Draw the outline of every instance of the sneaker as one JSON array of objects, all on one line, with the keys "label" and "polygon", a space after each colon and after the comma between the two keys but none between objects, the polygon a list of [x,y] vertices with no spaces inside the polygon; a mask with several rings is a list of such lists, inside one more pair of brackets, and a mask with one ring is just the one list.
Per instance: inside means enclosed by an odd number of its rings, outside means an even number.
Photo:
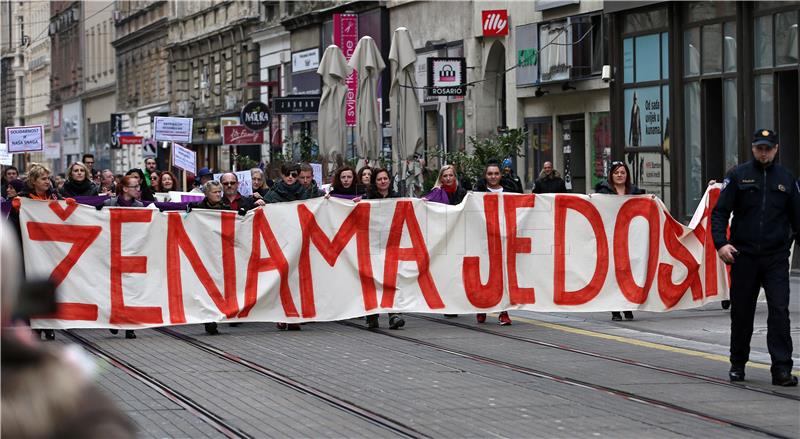
[{"label": "sneaker", "polygon": [[402,316],[400,315],[394,315],[390,317],[389,326],[389,328],[395,330],[400,328],[404,326],[405,322]]},{"label": "sneaker", "polygon": [[633,320],[634,318],[632,311],[625,311],[624,314],[625,319],[628,320]]},{"label": "sneaker", "polygon": [[300,324],[296,324],[289,324],[287,325],[287,329],[291,331],[300,331],[301,329],[301,328]]},{"label": "sneaker", "polygon": [[367,315],[366,318],[366,323],[368,328],[372,329],[379,328],[379,317],[376,313],[371,315]]},{"label": "sneaker", "polygon": [[476,314],[476,319],[478,323],[484,323],[486,319],[486,314],[484,313],[480,313]]},{"label": "sneaker", "polygon": [[502,326],[507,326],[512,324],[512,322],[508,313],[504,311],[500,313],[499,318],[499,324]]},{"label": "sneaker", "polygon": [[798,378],[792,375],[790,371],[786,370],[781,370],[773,373],[772,376],[772,384],[774,385],[786,387],[793,387],[798,385]]},{"label": "sneaker", "polygon": [[205,323],[204,326],[205,332],[209,335],[219,335],[218,326],[216,322],[212,322],[210,323]]},{"label": "sneaker", "polygon": [[284,331],[288,329],[288,325],[289,324],[280,322],[275,324],[278,330],[280,330]]},{"label": "sneaker", "polygon": [[126,330],[125,337],[127,339],[135,339],[137,338],[135,334],[134,330]]},{"label": "sneaker", "polygon": [[620,321],[622,320],[622,316],[620,312],[612,312],[612,321]]}]

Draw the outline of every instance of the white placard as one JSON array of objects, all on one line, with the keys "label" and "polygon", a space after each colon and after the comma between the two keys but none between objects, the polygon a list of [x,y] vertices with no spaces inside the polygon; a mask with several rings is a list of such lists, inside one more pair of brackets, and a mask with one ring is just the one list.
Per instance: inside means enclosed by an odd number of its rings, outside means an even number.
[{"label": "white placard", "polygon": [[318,187],[322,187],[322,164],[316,163],[310,163],[313,173],[313,177],[316,182]]},{"label": "white placard", "polygon": [[44,148],[44,141],[43,143],[44,131],[42,125],[32,125],[30,126],[24,126],[6,127],[6,138],[8,153],[15,153],[33,151],[42,151]]},{"label": "white placard", "polygon": [[192,132],[193,118],[167,117],[161,117],[157,116],[154,121],[155,133],[154,137],[156,141],[170,141],[191,143],[192,139]]},{"label": "white placard", "polygon": [[194,174],[196,173],[196,153],[193,151],[177,143],[173,143],[172,156],[172,164],[174,166]]},{"label": "white placard", "polygon": [[49,143],[45,145],[44,154],[45,159],[57,159],[61,157],[61,144],[56,142],[54,143]]},{"label": "white placard", "polygon": [[319,66],[319,48],[315,48],[291,54],[292,56],[292,72],[294,73],[312,70],[316,70]]},{"label": "white placard", "polygon": [[[237,175],[239,185],[238,188],[238,192],[243,196],[248,196],[252,195],[252,176],[250,170],[246,170],[244,171],[240,171],[233,173]],[[223,173],[217,173],[213,175],[214,180],[219,181]]]},{"label": "white placard", "polygon": [[13,165],[12,164],[12,157],[10,153],[8,153],[7,146],[5,143],[0,143],[0,165],[9,166]]}]

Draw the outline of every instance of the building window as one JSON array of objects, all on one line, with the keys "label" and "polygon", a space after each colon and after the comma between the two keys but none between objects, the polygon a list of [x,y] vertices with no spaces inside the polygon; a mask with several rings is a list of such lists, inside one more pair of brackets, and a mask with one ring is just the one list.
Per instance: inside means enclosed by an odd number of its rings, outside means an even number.
[{"label": "building window", "polygon": [[598,14],[596,15],[573,17],[571,19],[572,35],[572,64],[570,78],[575,79],[600,74],[604,63],[603,56],[603,37],[602,16]]},{"label": "building window", "polygon": [[526,119],[525,124],[527,134],[526,141],[526,153],[525,157],[526,167],[526,173],[524,181],[528,182],[529,185],[537,179],[544,163],[548,161],[553,162],[553,146],[552,120],[549,118],[538,118],[536,119]]}]

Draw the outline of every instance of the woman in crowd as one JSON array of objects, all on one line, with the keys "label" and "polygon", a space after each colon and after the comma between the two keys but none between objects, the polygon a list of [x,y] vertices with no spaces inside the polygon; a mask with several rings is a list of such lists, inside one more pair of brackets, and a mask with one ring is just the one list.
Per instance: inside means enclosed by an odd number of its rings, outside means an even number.
[{"label": "woman in crowd", "polygon": [[356,176],[354,170],[349,166],[343,166],[335,172],[332,183],[332,189],[329,193],[329,196],[333,196],[338,198],[353,199],[363,194],[363,190],[359,193],[355,179]]},{"label": "woman in crowd", "polygon": [[162,192],[161,188],[160,187],[160,174],[156,171],[150,173],[150,175],[151,189],[153,193]]},{"label": "woman in crowd", "polygon": [[127,177],[133,175],[137,177],[141,185],[140,198],[139,196],[138,200],[143,201],[148,201],[152,202],[156,200],[155,199],[152,191],[150,186],[146,184],[145,176],[142,170],[138,168],[134,168],[129,170],[126,174]]},{"label": "woman in crowd", "polygon": [[266,184],[264,173],[260,168],[253,168],[249,171],[251,172],[252,186],[252,194],[255,199],[263,199],[266,195],[270,188]]},{"label": "woman in crowd", "polygon": [[25,182],[19,179],[15,179],[10,181],[6,187],[5,198],[7,200],[11,200],[15,198],[21,194],[24,190],[25,186]]},{"label": "woman in crowd", "polygon": [[[644,194],[643,190],[639,189],[636,185],[632,184],[630,173],[628,166],[623,161],[613,161],[611,166],[607,180],[601,181],[595,188],[595,193],[618,195],[633,195]],[[621,321],[622,317],[621,312],[612,312],[612,321]],[[633,320],[634,318],[632,311],[624,311],[624,317],[628,320]]]},{"label": "woman in crowd", "polygon": [[[141,189],[141,185],[139,180],[136,176],[130,175],[123,178],[118,186],[118,196],[110,198],[104,201],[103,206],[116,207],[143,207],[143,203],[138,200]],[[135,339],[136,337],[134,330],[125,330],[125,339]],[[108,330],[113,334],[118,334],[117,328]]]},{"label": "woman in crowd", "polygon": [[[365,197],[367,199],[379,199],[398,198],[401,196],[391,188],[392,179],[388,170],[380,168],[370,169],[372,180]],[[389,313],[389,329],[398,329],[404,326],[405,322],[401,313]],[[367,326],[370,328],[379,328],[378,314],[366,315]]]},{"label": "woman in crowd", "polygon": [[[502,173],[499,163],[489,163],[485,168],[484,174],[485,186],[484,192],[500,193],[504,192],[504,188],[501,184]],[[507,325],[511,325],[512,322],[507,311],[504,311],[499,314],[499,324],[504,326]],[[484,323],[486,319],[486,313],[477,313],[476,318],[478,323]]]},{"label": "woman in crowd", "polygon": [[[284,163],[281,167],[281,180],[273,184],[269,192],[265,195],[264,200],[267,203],[273,203],[288,202],[313,198],[314,194],[311,188],[304,186],[299,182],[298,178],[300,171],[300,165],[295,163]],[[278,322],[276,325],[279,330],[301,330],[300,325],[295,323]]]},{"label": "woman in crowd", "polygon": [[356,180],[357,191],[362,195],[367,193],[371,187],[373,182],[372,175],[375,170],[369,166],[364,166],[358,170],[357,175],[357,182]]},{"label": "woman in crowd", "polygon": [[91,196],[98,196],[98,188],[91,179],[87,168],[82,162],[75,162],[70,166],[67,179],[63,186],[59,192],[62,197]]},{"label": "woman in crowd", "polygon": [[177,178],[172,172],[168,171],[162,171],[160,175],[159,186],[162,192],[179,191],[178,182]]}]

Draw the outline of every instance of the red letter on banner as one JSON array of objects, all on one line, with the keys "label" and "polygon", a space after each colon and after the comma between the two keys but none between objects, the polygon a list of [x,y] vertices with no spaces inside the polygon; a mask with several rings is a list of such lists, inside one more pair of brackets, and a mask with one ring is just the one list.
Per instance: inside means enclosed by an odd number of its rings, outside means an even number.
[{"label": "red letter on banner", "polygon": [[[419,273],[418,282],[427,305],[432,309],[439,309],[445,306],[441,299],[429,269],[430,258],[412,205],[410,201],[397,201],[386,248],[385,257],[383,291],[381,306],[385,308],[390,308],[394,306],[394,298],[396,291],[397,274],[400,261],[413,261],[417,264]],[[412,246],[408,248],[400,248],[404,223],[407,226]]]},{"label": "red letter on banner", "polygon": [[[660,224],[658,207],[651,198],[634,198],[624,203],[617,214],[614,235],[614,252],[615,272],[618,285],[624,296],[631,302],[638,304],[644,303],[653,282],[658,265]],[[649,223],[649,246],[646,277],[643,287],[639,287],[635,282],[631,269],[629,250],[629,226],[635,216],[643,216]]]},{"label": "red letter on banner", "polygon": [[[718,257],[710,227],[710,215],[719,198],[720,192],[720,188],[713,188],[709,190],[709,201],[708,205],[705,209],[702,217],[693,231],[698,240],[703,244],[704,250],[705,268],[704,272],[705,284],[705,296],[709,297],[718,295],[717,273],[718,267],[717,263]],[[730,266],[727,266],[729,272]]]},{"label": "red letter on banner", "polygon": [[[87,226],[69,225],[29,222],[27,228],[30,239],[34,241],[70,242],[72,246],[66,256],[54,269],[50,275],[50,279],[56,286],[60,285],[83,254],[96,239],[102,231],[101,226]],[[55,314],[38,316],[35,318],[51,318],[65,320],[81,320],[96,321],[98,317],[98,306],[93,304],[75,303],[57,303],[58,308]],[[8,235],[5,239],[12,239]]]},{"label": "red letter on banner", "polygon": [[168,292],[171,323],[185,323],[182,286],[182,276],[179,251],[183,251],[198,278],[219,310],[229,318],[236,316],[238,312],[238,304],[236,292],[236,271],[234,249],[236,212],[220,212],[221,230],[222,255],[224,278],[224,297],[201,260],[183,225],[180,214],[176,212],[168,212],[167,253]]},{"label": "red letter on banner", "polygon": [[[554,303],[561,305],[576,305],[587,303],[599,294],[608,273],[609,257],[608,244],[602,218],[599,212],[590,202],[578,197],[555,195],[555,222],[554,226],[555,236],[554,240],[555,252]],[[573,291],[565,291],[565,246],[567,209],[572,209],[585,217],[591,226],[595,236],[597,258],[593,277],[587,285],[579,290]]]},{"label": "red letter on banner", "polygon": [[503,200],[506,225],[507,245],[507,268],[509,283],[509,292],[511,304],[531,304],[535,303],[535,299],[534,288],[522,288],[518,285],[517,274],[517,260],[516,255],[520,253],[528,255],[531,251],[531,237],[517,237],[517,225],[516,210],[520,208],[533,208],[535,201],[535,195],[517,195],[505,194]]},{"label": "red letter on banner", "polygon": [[122,256],[122,224],[132,222],[150,223],[152,216],[152,209],[111,209],[110,214],[111,238],[111,268],[110,272],[111,294],[111,308],[110,323],[116,324],[135,323],[157,324],[163,322],[160,307],[150,307],[126,306],[124,302],[122,279],[123,273],[146,273],[146,266],[147,258],[143,256]]},{"label": "red letter on banner", "polygon": [[[239,317],[246,317],[257,302],[258,280],[259,273],[274,270],[278,271],[280,278],[280,298],[286,317],[298,317],[299,315],[292,298],[288,282],[289,272],[288,263],[273,233],[262,208],[254,214],[252,236],[252,248],[248,265],[245,292],[245,302],[243,310],[239,313]],[[270,257],[261,259],[261,243],[262,239],[265,244]]]},{"label": "red letter on banner", "polygon": [[334,265],[344,248],[354,235],[356,236],[358,269],[360,278],[365,309],[370,310],[377,307],[377,293],[371,266],[369,242],[369,230],[370,208],[369,203],[360,203],[355,206],[331,241],[320,228],[313,214],[306,206],[301,204],[297,207],[303,236],[299,266],[301,301],[303,317],[312,317],[316,315],[310,257],[310,244],[313,243],[330,266]]},{"label": "red letter on banner", "polygon": [[660,263],[658,269],[658,290],[662,301],[667,308],[671,308],[680,301],[687,289],[691,288],[694,301],[702,298],[702,286],[699,274],[699,265],[692,255],[679,239],[682,232],[682,226],[675,220],[671,216],[667,215],[663,234],[665,245],[669,253],[687,267],[688,272],[684,281],[676,285],[672,281],[673,266],[665,263]]},{"label": "red letter on banner", "polygon": [[495,306],[501,301],[503,293],[502,250],[502,242],[500,236],[499,207],[499,195],[485,195],[483,199],[488,248],[489,276],[486,284],[481,283],[480,264],[480,256],[468,256],[463,258],[462,274],[466,296],[471,304],[480,308],[487,308]]}]

